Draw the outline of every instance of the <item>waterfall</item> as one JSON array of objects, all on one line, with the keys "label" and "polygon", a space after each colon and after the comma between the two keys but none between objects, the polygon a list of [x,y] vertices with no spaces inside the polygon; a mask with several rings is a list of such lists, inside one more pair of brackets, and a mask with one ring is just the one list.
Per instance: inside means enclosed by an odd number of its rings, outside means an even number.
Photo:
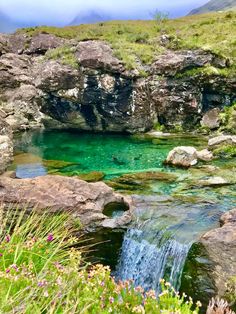
[{"label": "waterfall", "polygon": [[184,244],[177,241],[171,233],[170,231],[164,230],[159,230],[154,235],[151,231],[136,229],[134,228],[129,230],[125,236],[122,247],[120,259],[117,269],[116,275],[119,280],[133,280],[135,286],[141,286],[146,290],[154,289],[157,293],[160,292],[160,279],[164,278],[171,283],[174,288],[178,290],[180,286],[182,272],[187,255],[192,243]]}]

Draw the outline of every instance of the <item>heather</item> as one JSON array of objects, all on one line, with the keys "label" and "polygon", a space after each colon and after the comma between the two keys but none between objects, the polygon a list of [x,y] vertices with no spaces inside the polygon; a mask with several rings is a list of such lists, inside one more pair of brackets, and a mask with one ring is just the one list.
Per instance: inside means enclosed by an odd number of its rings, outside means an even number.
[{"label": "heather", "polygon": [[47,214],[38,214],[34,211],[31,213],[6,211],[2,212],[1,221],[0,267],[0,313],[7,313],[137,313],[198,313],[199,309],[193,302],[191,298],[186,299],[185,295],[181,296],[166,282],[162,280],[162,291],[157,300],[154,290],[146,292],[140,287],[134,288],[130,281],[116,283],[110,273],[109,267],[105,267],[101,265],[91,265],[84,262],[80,251],[75,248],[79,240],[74,235],[75,230],[70,216],[63,214],[51,216]]}]

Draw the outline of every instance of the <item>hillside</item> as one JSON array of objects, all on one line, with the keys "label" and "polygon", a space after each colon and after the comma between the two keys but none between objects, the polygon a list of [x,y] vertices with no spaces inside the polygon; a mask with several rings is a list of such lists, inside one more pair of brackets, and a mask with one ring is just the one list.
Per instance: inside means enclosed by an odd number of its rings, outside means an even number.
[{"label": "hillside", "polygon": [[[236,33],[236,13],[228,13],[212,13],[200,15],[188,16],[182,18],[164,21],[112,21],[101,23],[87,25],[69,26],[62,28],[45,26],[21,29],[19,32],[32,36],[43,32],[67,39],[75,39],[76,41],[95,40],[102,40],[108,42],[111,46],[116,57],[123,61],[128,70],[136,68],[141,64],[146,65],[152,63],[156,57],[168,49],[180,50],[181,49],[199,49],[210,50],[215,53],[226,57],[235,60],[236,55],[235,38],[231,35]],[[68,46],[63,51],[62,47],[57,53],[61,55],[65,52],[68,60]],[[162,34],[166,34],[166,43],[162,42]]]},{"label": "hillside", "polygon": [[191,11],[189,14],[190,15],[206,13],[214,11],[222,11],[226,10],[235,9],[236,7],[236,0],[211,0],[204,5]]},{"label": "hillside", "polygon": [[94,10],[92,10],[87,12],[78,14],[73,20],[70,24],[71,25],[89,24],[111,20],[111,17],[107,14],[106,13]]},{"label": "hillside", "polygon": [[16,29],[16,25],[14,25],[14,24],[5,14],[0,11],[0,33],[5,33],[6,31],[6,33],[14,31]]}]

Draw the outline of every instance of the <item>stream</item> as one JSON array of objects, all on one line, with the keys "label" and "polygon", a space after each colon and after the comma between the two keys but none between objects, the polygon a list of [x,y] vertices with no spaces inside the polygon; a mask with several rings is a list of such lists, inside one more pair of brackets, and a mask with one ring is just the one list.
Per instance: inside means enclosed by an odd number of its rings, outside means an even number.
[{"label": "stream", "polygon": [[[12,167],[20,178],[28,178],[48,174],[46,173],[69,175],[88,174],[92,172],[102,172],[104,181],[121,193],[132,195],[135,206],[135,220],[123,237],[119,233],[93,235],[95,243],[110,240],[110,244],[99,244],[97,250],[93,255],[94,260],[110,265],[116,278],[122,280],[133,279],[135,286],[142,286],[145,290],[153,289],[158,293],[160,289],[160,278],[166,278],[178,291],[183,283],[182,273],[191,247],[206,232],[219,225],[219,219],[222,214],[235,206],[236,200],[235,184],[215,187],[199,185],[200,180],[206,180],[216,175],[221,176],[230,181],[236,177],[235,169],[236,159],[213,161],[208,168],[203,165],[186,170],[168,167],[163,165],[163,161],[170,150],[177,146],[193,146],[199,149],[205,147],[208,139],[198,136],[174,135],[154,138],[146,135],[138,136],[107,134],[78,133],[70,131],[55,131],[34,131],[18,134],[15,138],[15,159]],[[156,178],[155,173],[160,174]]]}]

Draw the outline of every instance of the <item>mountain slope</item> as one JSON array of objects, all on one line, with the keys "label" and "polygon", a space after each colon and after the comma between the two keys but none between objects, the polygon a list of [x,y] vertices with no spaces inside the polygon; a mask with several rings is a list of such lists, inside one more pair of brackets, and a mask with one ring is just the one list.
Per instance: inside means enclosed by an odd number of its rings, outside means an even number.
[{"label": "mountain slope", "polygon": [[17,27],[4,13],[0,11],[0,34],[1,32],[4,33],[13,32],[16,28]]},{"label": "mountain slope", "polygon": [[225,10],[234,9],[236,8],[236,0],[211,0],[204,5],[191,11],[189,14],[189,15],[200,14],[215,11],[221,11]]},{"label": "mountain slope", "polygon": [[72,22],[69,24],[72,25],[89,24],[107,21],[112,19],[110,16],[105,13],[93,10],[83,13],[82,13],[76,16]]}]

